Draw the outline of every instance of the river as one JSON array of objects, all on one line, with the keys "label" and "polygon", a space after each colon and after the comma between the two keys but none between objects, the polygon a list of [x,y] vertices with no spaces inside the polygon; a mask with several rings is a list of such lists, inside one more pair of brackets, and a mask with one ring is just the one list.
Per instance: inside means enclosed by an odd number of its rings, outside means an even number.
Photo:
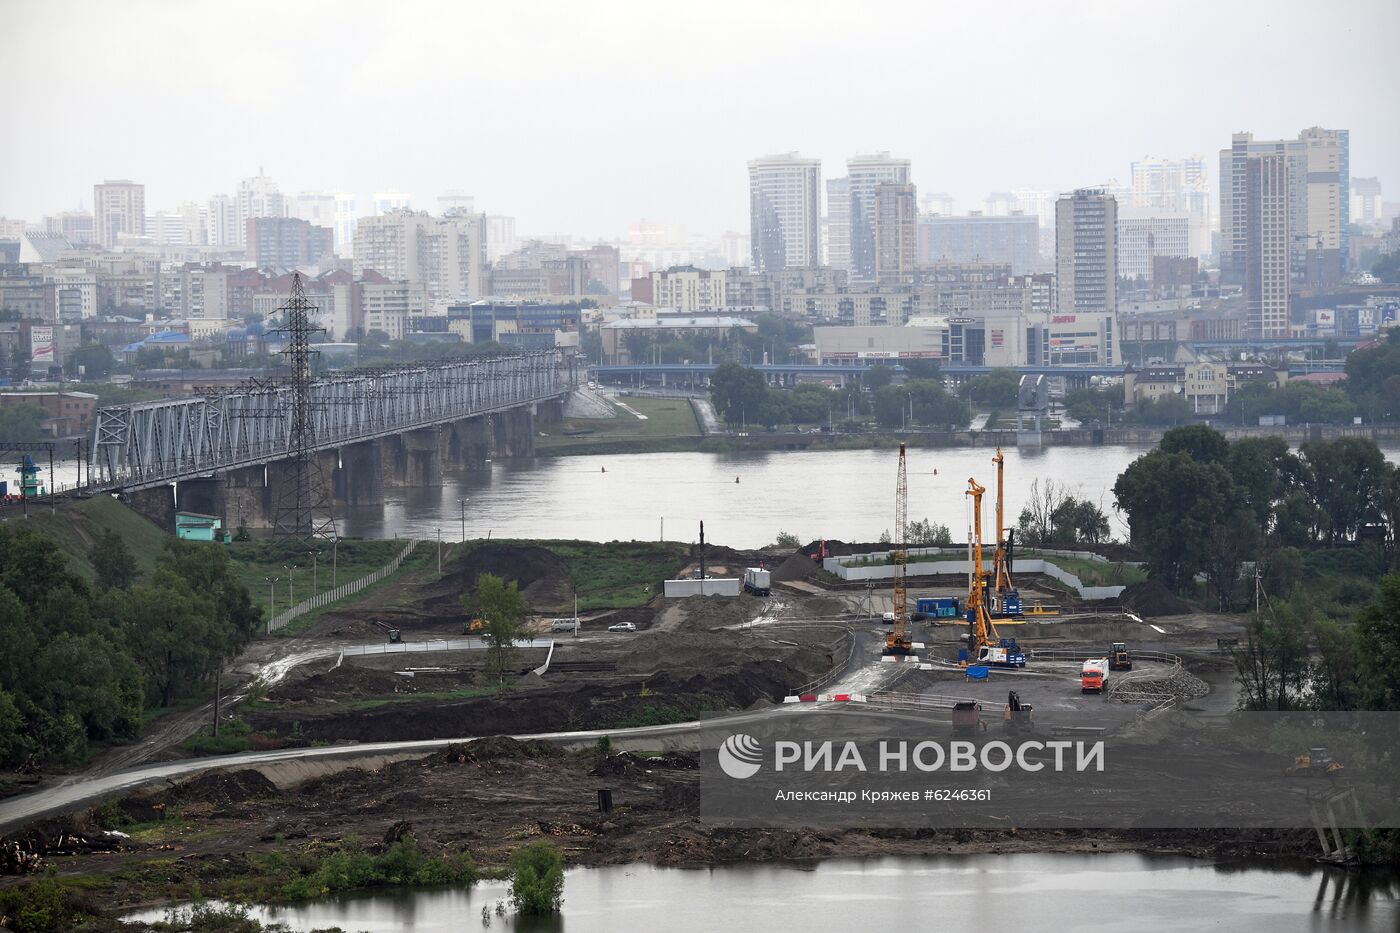
[{"label": "river", "polygon": [[[329,926],[370,933],[459,933],[477,930],[553,931],[613,933],[620,930],[688,931],[975,930],[984,933],[1024,933],[1052,929],[1060,933],[1100,933],[1107,928],[1160,932],[1228,928],[1233,933],[1288,933],[1295,930],[1364,931],[1395,930],[1400,923],[1400,884],[1392,874],[1377,879],[1314,866],[1284,867],[1117,853],[1113,854],[1030,854],[836,860],[801,866],[761,864],[705,869],[668,869],[639,865],[569,870],[562,918],[517,922],[509,915],[482,920],[482,907],[491,908],[507,894],[503,883],[483,882],[471,890],[408,891],[385,895],[326,899],[294,908],[256,908],[251,914],[260,920],[282,922],[299,933]],[[160,920],[161,911],[144,911],[131,919]]]},{"label": "river", "polygon": [[[894,525],[893,495],[898,456],[891,449],[787,452],[609,454],[499,461],[486,470],[446,474],[442,487],[387,490],[384,505],[354,507],[337,517],[340,534],[363,537],[406,537],[460,539],[465,498],[465,537],[547,538],[593,540],[655,540],[663,533],[668,540],[695,541],[701,519],[709,542],[750,549],[773,543],[779,530],[796,534],[804,543],[821,537],[872,542]],[[1005,451],[1007,522],[1013,524],[1028,499],[1033,480],[1055,480],[1075,496],[1099,504],[1111,517],[1114,537],[1126,538],[1126,527],[1114,508],[1112,488],[1117,476],[1148,447],[1086,447],[1009,448]],[[914,449],[908,454],[909,520],[929,519],[949,526],[958,541],[971,524],[967,480],[972,476],[989,489],[984,501],[986,534],[994,525],[995,477],[991,448]],[[1383,446],[1389,460],[1400,462],[1400,444]]]}]

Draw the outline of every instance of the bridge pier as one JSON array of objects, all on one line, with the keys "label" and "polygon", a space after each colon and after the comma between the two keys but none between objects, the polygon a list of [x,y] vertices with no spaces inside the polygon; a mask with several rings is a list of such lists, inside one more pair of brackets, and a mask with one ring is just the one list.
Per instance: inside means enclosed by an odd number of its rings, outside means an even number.
[{"label": "bridge pier", "polygon": [[409,432],[401,436],[405,456],[404,473],[404,484],[408,486],[421,487],[442,486],[442,465],[440,433],[436,427],[429,427]]},{"label": "bridge pier", "polygon": [[371,505],[382,504],[384,500],[384,467],[381,461],[381,446],[376,440],[346,446],[339,451],[339,468],[336,472],[335,490],[337,501],[351,505]]},{"label": "bridge pier", "polygon": [[382,479],[380,484],[385,488],[399,488],[407,485],[407,452],[402,435],[389,435],[374,441],[378,448]]},{"label": "bridge pier", "polygon": [[154,522],[163,529],[171,533],[175,532],[175,488],[173,484],[121,493],[121,498],[127,505]]},{"label": "bridge pier", "polygon": [[217,478],[200,478],[184,480],[175,484],[175,508],[181,512],[191,512],[219,517],[227,525],[225,487],[223,477]]},{"label": "bridge pier", "polygon": [[446,467],[464,467],[471,470],[485,469],[492,452],[491,430],[488,417],[473,417],[452,422],[444,426],[444,436],[443,453]]},{"label": "bridge pier", "polygon": [[493,449],[498,456],[507,457],[532,457],[534,453],[534,412],[532,407],[516,409],[491,416],[492,428]]},{"label": "bridge pier", "polygon": [[229,471],[225,476],[225,487],[223,491],[223,515],[226,525],[235,530],[241,525],[250,528],[266,528],[272,526],[273,504],[270,500],[271,493],[266,482],[266,470],[262,465]]}]

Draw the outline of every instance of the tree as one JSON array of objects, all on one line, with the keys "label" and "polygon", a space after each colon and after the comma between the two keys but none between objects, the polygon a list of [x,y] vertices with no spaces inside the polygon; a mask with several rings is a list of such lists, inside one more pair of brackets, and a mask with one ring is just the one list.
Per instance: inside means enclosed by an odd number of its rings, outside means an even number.
[{"label": "tree", "polygon": [[89,550],[89,560],[95,572],[99,589],[128,589],[138,575],[138,567],[120,535],[110,529],[101,533]]},{"label": "tree", "polygon": [[717,410],[727,423],[733,424],[749,420],[757,420],[759,408],[767,397],[768,389],[761,373],[754,369],[735,363],[726,363],[717,367],[711,378],[711,396]]},{"label": "tree", "polygon": [[894,372],[892,368],[881,364],[877,364],[871,367],[862,378],[863,385],[872,390],[877,390],[891,385],[894,377]]},{"label": "tree", "polygon": [[1177,425],[1192,418],[1193,414],[1190,404],[1182,396],[1175,394],[1167,394],[1155,399],[1145,398],[1137,400],[1131,408],[1125,411],[1124,420],[1136,424],[1159,426]]},{"label": "tree", "polygon": [[917,546],[949,546],[953,543],[951,532],[947,525],[931,521],[926,519],[909,522],[907,527],[908,543]]},{"label": "tree", "polygon": [[483,620],[482,638],[486,642],[491,658],[491,668],[497,674],[498,682],[503,683],[510,655],[521,630],[521,624],[526,614],[526,605],[515,580],[507,582],[494,574],[484,573],[478,577],[475,598],[475,608]]},{"label": "tree", "polygon": [[167,568],[160,568],[149,581],[132,586],[123,603],[128,642],[150,685],[154,704],[166,708],[187,688],[202,679],[209,671],[216,655],[213,634],[214,607],[208,595],[198,593]]},{"label": "tree", "polygon": [[556,848],[545,840],[537,840],[518,849],[511,855],[510,898],[517,912],[526,915],[542,916],[558,913],[562,906],[564,881],[563,858]]},{"label": "tree", "polygon": [[1268,534],[1274,527],[1275,511],[1301,475],[1301,463],[1290,451],[1287,442],[1279,437],[1244,438],[1229,444],[1226,466],[1241,497],[1243,506],[1250,512],[1260,533]]},{"label": "tree", "polygon": [[1046,546],[1052,541],[1055,525],[1053,517],[1069,497],[1064,487],[1049,478],[1036,478],[1031,485],[1027,504],[1019,515],[1017,526],[1017,538],[1023,546],[1035,548]]},{"label": "tree", "polygon": [[80,375],[85,379],[98,379],[107,377],[111,373],[115,363],[112,353],[106,345],[95,343],[87,343],[72,351],[65,362],[65,372],[68,376],[76,378]]},{"label": "tree", "polygon": [[1240,687],[1239,705],[1242,709],[1282,711],[1302,707],[1310,670],[1309,628],[1305,610],[1285,603],[1277,609],[1251,619],[1246,627],[1246,644],[1234,652],[1236,680]]},{"label": "tree", "polygon": [[1393,572],[1383,577],[1378,595],[1357,617],[1357,631],[1361,648],[1360,661],[1365,709],[1400,710],[1400,573]]},{"label": "tree", "polygon": [[1207,425],[1189,425],[1168,430],[1163,436],[1158,448],[1165,453],[1184,453],[1199,463],[1224,463],[1229,453],[1230,444],[1223,434]]},{"label": "tree", "polygon": [[795,549],[801,546],[801,542],[797,535],[784,531],[779,531],[776,536],[775,547],[786,549]]},{"label": "tree", "polygon": [[[1344,384],[1346,393],[1352,398],[1371,421],[1391,421],[1400,420],[1400,357],[1400,328],[1388,328],[1386,341],[1375,347],[1355,350],[1345,360],[1347,378]],[[1395,265],[1400,265],[1400,251],[1390,256]]]},{"label": "tree", "polygon": [[1318,511],[1320,536],[1330,547],[1355,538],[1357,530],[1369,519],[1378,517],[1378,504],[1388,478],[1385,457],[1373,441],[1359,438],[1340,438],[1335,440],[1304,443],[1300,449],[1302,465],[1302,487]]},{"label": "tree", "polygon": [[1227,517],[1208,526],[1204,543],[1204,572],[1208,584],[1215,594],[1220,611],[1229,612],[1233,607],[1243,561],[1256,557],[1261,544],[1262,536],[1252,514],[1242,507],[1234,509]]},{"label": "tree", "polygon": [[1016,370],[1007,368],[997,368],[988,373],[971,378],[962,384],[960,394],[963,398],[993,408],[1017,405],[1020,377]]},{"label": "tree", "polygon": [[916,379],[934,381],[939,380],[941,375],[941,368],[938,358],[913,358],[900,362],[911,380]]},{"label": "tree", "polygon": [[1184,452],[1167,452],[1160,447],[1134,461],[1118,478],[1113,489],[1118,507],[1128,516],[1131,541],[1141,546],[1149,555],[1149,572],[1174,591],[1183,592],[1201,567],[1205,554],[1205,543],[1213,525],[1229,514],[1238,500],[1228,473],[1220,463],[1199,463]]},{"label": "tree", "polygon": [[43,430],[42,425],[49,417],[44,409],[34,405],[23,404],[0,409],[0,442],[19,444],[37,441],[49,436]]},{"label": "tree", "polygon": [[12,382],[16,385],[21,384],[30,378],[32,367],[31,348],[27,341],[21,340],[13,344],[8,363],[8,374]]}]

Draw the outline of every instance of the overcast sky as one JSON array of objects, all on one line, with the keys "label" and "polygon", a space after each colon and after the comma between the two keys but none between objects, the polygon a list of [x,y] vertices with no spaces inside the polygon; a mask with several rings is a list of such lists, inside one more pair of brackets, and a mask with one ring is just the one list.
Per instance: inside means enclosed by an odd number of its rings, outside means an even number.
[{"label": "overcast sky", "polygon": [[4,143],[0,147],[0,216],[28,218],[91,203],[94,181],[126,177],[146,183],[148,211],[231,190],[262,165],[288,195],[307,189],[410,192],[417,207],[434,208],[437,193],[453,187],[475,194],[479,210],[516,215],[520,231],[612,236],[637,219],[679,224],[698,235],[748,229],[747,159],[788,149],[824,159],[823,178],[843,175],[846,156],[875,149],[910,158],[919,191],[949,191],[965,212],[991,191],[1022,187],[1064,189],[1127,176],[1132,158],[1206,155],[1214,183],[1216,154],[1236,129],[1275,139],[1311,125],[1350,129],[1352,174],[1380,176],[1388,200],[1400,200],[1400,138],[1395,61],[1400,12],[1397,0],[1118,2],[813,2],[646,0],[642,2],[394,2],[115,0],[0,0],[0,65],[6,78]]}]

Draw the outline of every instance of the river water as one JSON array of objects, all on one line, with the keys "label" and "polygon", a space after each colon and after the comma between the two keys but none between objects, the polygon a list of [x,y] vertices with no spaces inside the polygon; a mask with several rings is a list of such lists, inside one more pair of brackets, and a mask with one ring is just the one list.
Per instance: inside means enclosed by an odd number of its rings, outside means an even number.
[{"label": "river water", "polygon": [[[893,450],[848,450],[844,451],[612,454],[499,461],[488,470],[448,474],[442,487],[387,490],[384,505],[356,507],[337,517],[340,534],[363,537],[443,537],[446,541],[487,536],[595,540],[656,540],[663,532],[667,540],[695,541],[703,519],[708,541],[738,548],[756,548],[772,543],[780,530],[796,534],[804,543],[821,537],[872,542],[894,525],[894,489],[898,455]],[[1036,479],[1056,481],[1073,495],[1099,504],[1111,517],[1114,537],[1126,537],[1126,527],[1114,508],[1112,485],[1131,462],[1150,447],[1111,446],[1006,449],[1006,522],[1013,525]],[[985,535],[994,527],[995,477],[991,448],[914,449],[908,453],[909,520],[929,519],[948,525],[957,541],[971,524],[967,480],[972,476],[989,489],[984,499]],[[1389,460],[1400,462],[1400,444],[1383,447]]]},{"label": "river water", "polygon": [[[1305,930],[1392,931],[1400,927],[1400,884],[1393,875],[1370,879],[1314,866],[1287,868],[1125,854],[1016,854],[828,861],[805,866],[747,865],[708,869],[664,869],[638,864],[567,872],[563,917],[529,922],[491,914],[489,927],[481,914],[507,895],[503,883],[483,883],[470,890],[433,890],[324,900],[293,908],[259,908],[252,913],[260,920],[282,922],[299,933],[329,926],[370,933],[452,933],[493,930],[607,933],[632,929],[684,933],[691,931],[793,931],[974,930],[980,933],[1070,933],[1125,929],[1159,932],[1227,929],[1234,933],[1286,933]],[[132,919],[159,920],[161,911],[146,911]]]}]

